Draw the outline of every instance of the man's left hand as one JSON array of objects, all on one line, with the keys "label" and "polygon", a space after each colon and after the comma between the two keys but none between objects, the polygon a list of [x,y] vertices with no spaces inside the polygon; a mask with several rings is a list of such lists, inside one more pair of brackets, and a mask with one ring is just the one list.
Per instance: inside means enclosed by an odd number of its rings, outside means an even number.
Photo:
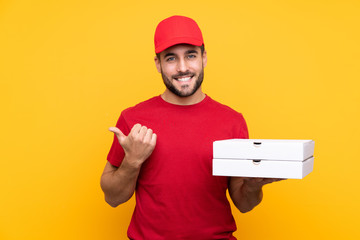
[{"label": "man's left hand", "polygon": [[276,178],[251,178],[245,177],[244,179],[243,177],[244,183],[243,188],[244,186],[247,190],[248,191],[257,191],[263,187],[261,186],[263,186],[270,183],[279,181],[283,180],[287,180],[286,179]]}]

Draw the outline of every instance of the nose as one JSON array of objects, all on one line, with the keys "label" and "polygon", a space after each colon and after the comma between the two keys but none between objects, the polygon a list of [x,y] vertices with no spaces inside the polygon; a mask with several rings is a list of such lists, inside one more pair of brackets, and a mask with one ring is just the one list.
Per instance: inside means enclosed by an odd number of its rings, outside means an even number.
[{"label": "nose", "polygon": [[177,71],[180,72],[185,72],[189,69],[188,68],[186,61],[184,59],[180,59],[178,62],[177,67]]}]

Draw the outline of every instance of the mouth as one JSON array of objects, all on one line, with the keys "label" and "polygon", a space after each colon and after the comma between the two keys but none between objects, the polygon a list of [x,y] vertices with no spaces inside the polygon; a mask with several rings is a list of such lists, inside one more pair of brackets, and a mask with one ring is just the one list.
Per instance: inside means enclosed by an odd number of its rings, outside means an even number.
[{"label": "mouth", "polygon": [[174,77],[175,80],[181,82],[186,82],[191,81],[191,79],[195,76],[193,75],[189,76],[184,76],[178,77]]}]

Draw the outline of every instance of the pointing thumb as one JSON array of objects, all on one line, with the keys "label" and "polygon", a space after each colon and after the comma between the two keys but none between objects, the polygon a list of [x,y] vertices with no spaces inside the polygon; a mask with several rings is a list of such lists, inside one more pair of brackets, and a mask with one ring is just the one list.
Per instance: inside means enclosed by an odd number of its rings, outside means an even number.
[{"label": "pointing thumb", "polygon": [[114,133],[117,137],[119,141],[120,144],[123,144],[121,143],[125,140],[126,136],[122,133],[122,131],[116,127],[110,127],[109,130],[110,131]]}]

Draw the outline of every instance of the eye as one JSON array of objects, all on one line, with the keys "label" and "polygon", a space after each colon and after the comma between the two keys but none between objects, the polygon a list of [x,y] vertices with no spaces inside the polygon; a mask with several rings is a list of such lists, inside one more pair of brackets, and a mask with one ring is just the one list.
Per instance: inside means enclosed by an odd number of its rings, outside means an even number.
[{"label": "eye", "polygon": [[176,60],[175,59],[175,57],[170,57],[165,60],[168,62]]},{"label": "eye", "polygon": [[191,54],[187,56],[189,59],[196,58],[196,55],[195,54]]}]

